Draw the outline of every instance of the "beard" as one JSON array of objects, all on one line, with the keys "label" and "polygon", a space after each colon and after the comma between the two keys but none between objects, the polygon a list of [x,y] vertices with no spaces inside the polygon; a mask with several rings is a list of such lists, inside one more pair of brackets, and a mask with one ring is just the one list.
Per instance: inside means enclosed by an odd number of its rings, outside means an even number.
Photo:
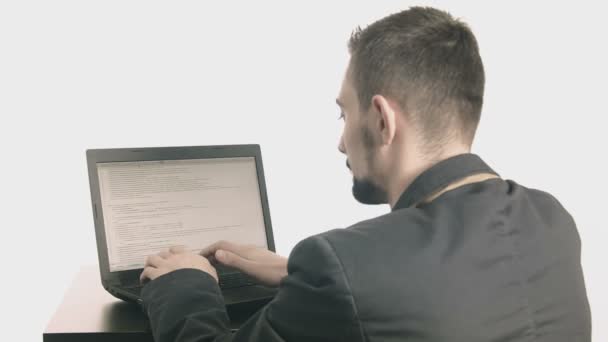
[{"label": "beard", "polygon": [[[358,201],[363,204],[383,204],[388,203],[388,196],[385,190],[370,179],[366,178],[359,179],[353,176],[353,184],[352,191],[354,198]],[[350,166],[348,160],[346,162],[348,168],[350,169]]]},{"label": "beard", "polygon": [[358,179],[353,176],[353,185],[352,190],[354,198],[358,201],[363,204],[383,204],[387,203],[387,193],[379,186],[375,184],[369,179]]}]

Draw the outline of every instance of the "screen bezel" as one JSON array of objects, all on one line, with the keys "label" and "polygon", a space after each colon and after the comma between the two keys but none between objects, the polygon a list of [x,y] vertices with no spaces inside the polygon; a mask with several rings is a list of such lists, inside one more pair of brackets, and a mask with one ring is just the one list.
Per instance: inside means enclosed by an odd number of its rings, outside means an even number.
[{"label": "screen bezel", "polygon": [[132,281],[138,277],[142,269],[136,269],[110,272],[104,221],[101,201],[97,168],[97,163],[148,161],[196,159],[254,157],[264,222],[268,250],[275,252],[275,248],[271,222],[260,146],[256,143],[246,145],[185,146],[179,147],[118,148],[106,149],[90,149],[86,151],[93,215],[101,278],[104,283],[113,284],[119,284]]}]

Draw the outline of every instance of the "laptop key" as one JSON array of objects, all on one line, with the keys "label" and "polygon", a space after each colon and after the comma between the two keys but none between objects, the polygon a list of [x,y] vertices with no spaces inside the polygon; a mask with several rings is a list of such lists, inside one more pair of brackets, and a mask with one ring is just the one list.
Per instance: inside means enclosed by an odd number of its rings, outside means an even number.
[{"label": "laptop key", "polygon": [[255,281],[250,277],[245,274],[238,272],[233,273],[221,274],[219,276],[219,286],[223,289],[240,287],[254,285]]}]

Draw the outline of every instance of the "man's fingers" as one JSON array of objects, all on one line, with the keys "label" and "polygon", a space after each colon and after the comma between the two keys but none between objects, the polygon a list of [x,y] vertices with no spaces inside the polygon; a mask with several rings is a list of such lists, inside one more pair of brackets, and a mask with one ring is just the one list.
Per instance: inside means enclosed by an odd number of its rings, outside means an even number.
[{"label": "man's fingers", "polygon": [[150,266],[146,266],[140,276],[140,283],[142,283],[147,279],[151,279],[149,280],[155,279],[158,275],[160,271],[156,268]]},{"label": "man's fingers", "polygon": [[255,273],[259,266],[258,264],[242,257],[237,254],[227,250],[220,249],[215,252],[215,259],[224,265],[228,266],[233,267],[242,271],[249,274],[255,274]]},{"label": "man's fingers", "polygon": [[173,253],[174,254],[182,253],[187,251],[185,247],[186,246],[179,245],[181,246],[173,246],[169,248],[169,252]]},{"label": "man's fingers", "polygon": [[225,240],[221,240],[203,249],[199,254],[203,256],[208,257],[215,254],[217,250],[224,250],[241,255],[241,257],[244,253],[244,246],[233,243]]},{"label": "man's fingers", "polygon": [[149,266],[158,267],[164,262],[164,260],[161,256],[154,254],[156,255],[151,255],[147,257],[145,262],[145,266]]},{"label": "man's fingers", "polygon": [[222,240],[214,243],[202,249],[199,254],[203,256],[208,257],[212,255],[226,243],[226,241]]},{"label": "man's fingers", "polygon": [[164,250],[158,253],[158,255],[162,258],[166,259],[170,257],[171,256],[171,252],[168,251],[168,250]]}]

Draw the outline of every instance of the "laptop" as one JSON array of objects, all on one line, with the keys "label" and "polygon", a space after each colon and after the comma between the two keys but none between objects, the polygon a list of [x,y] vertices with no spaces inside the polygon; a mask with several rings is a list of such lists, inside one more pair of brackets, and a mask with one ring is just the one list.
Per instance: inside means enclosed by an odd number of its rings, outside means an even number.
[{"label": "laptop", "polygon": [[[260,146],[256,145],[225,145],[218,146],[161,147],[145,148],[91,149],[86,151],[95,230],[102,286],[112,295],[125,301],[141,304],[140,292],[142,288],[139,279],[147,256],[155,254],[174,245],[180,245],[195,253],[218,240],[225,240],[237,243],[254,245],[275,251]],[[276,289],[262,286],[236,269],[216,265],[220,287],[226,306],[268,301],[276,294]]]}]

